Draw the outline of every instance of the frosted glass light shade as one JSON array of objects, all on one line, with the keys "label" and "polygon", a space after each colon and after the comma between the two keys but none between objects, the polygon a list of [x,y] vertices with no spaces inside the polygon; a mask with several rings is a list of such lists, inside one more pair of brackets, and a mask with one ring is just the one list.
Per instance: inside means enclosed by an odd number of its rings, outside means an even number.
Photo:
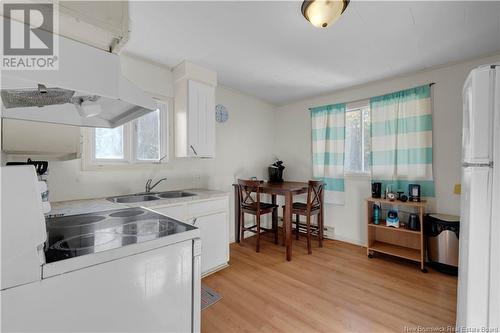
[{"label": "frosted glass light shade", "polygon": [[301,11],[305,18],[314,26],[318,28],[325,28],[331,25],[337,21],[345,10],[349,4],[349,0],[307,0],[302,3]]}]

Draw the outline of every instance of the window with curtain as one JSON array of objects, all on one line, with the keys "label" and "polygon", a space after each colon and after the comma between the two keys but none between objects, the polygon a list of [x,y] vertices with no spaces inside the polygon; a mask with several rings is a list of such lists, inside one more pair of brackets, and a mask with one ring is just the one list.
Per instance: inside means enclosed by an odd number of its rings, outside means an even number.
[{"label": "window with curtain", "polygon": [[381,96],[370,98],[370,104],[372,121],[371,126],[371,154],[372,180],[382,182],[383,188],[391,184],[393,191],[399,190],[407,192],[409,184],[421,184],[421,195],[425,197],[434,197],[435,193],[432,166],[433,159],[432,136],[432,114],[431,89],[430,85],[426,85]]},{"label": "window with curtain", "polygon": [[314,178],[323,180],[326,184],[325,189],[324,201],[327,203],[344,204],[344,150],[345,128],[345,116],[346,104],[334,104],[310,109],[312,122],[312,143],[313,165],[313,174]]},{"label": "window with curtain", "polygon": [[344,169],[346,174],[354,175],[359,174],[366,175],[370,173],[370,169],[371,137],[370,133],[371,123],[369,100],[350,103],[346,105],[345,122],[345,148]]},{"label": "window with curtain", "polygon": [[407,192],[409,184],[420,184],[422,197],[435,197],[432,167],[432,115],[431,88],[426,85],[381,96],[373,97],[367,102],[340,104],[311,108],[312,132],[313,176],[318,179],[323,179],[326,184],[325,202],[339,204],[344,203],[344,177],[346,173],[364,174],[371,173],[373,181],[381,182],[384,188],[390,185],[393,191],[400,190]]}]

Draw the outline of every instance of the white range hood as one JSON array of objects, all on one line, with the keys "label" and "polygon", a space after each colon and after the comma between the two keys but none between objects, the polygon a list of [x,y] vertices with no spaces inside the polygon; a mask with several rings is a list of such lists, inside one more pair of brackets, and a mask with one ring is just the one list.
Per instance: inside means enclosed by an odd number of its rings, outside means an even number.
[{"label": "white range hood", "polygon": [[59,36],[58,70],[1,70],[1,76],[2,118],[18,119],[90,127],[116,127],[156,109],[155,101],[147,94],[127,80],[121,73],[120,60],[118,55],[111,53]]}]

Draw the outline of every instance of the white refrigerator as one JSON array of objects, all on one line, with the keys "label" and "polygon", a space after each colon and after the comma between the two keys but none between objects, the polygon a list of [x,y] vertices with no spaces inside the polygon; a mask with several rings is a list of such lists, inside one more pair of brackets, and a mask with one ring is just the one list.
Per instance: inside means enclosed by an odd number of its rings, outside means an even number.
[{"label": "white refrigerator", "polygon": [[500,263],[500,63],[475,68],[469,75],[464,85],[463,94],[462,182],[460,240],[457,309],[457,331],[464,331],[499,327],[500,307],[500,275],[499,271]]}]

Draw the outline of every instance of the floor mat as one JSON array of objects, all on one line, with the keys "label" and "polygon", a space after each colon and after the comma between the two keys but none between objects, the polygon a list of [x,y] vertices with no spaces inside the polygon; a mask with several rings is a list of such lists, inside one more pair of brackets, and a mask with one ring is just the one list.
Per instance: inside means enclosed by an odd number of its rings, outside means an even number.
[{"label": "floor mat", "polygon": [[222,299],[222,296],[209,287],[202,283],[201,288],[201,309],[203,310],[216,303],[217,302]]}]

